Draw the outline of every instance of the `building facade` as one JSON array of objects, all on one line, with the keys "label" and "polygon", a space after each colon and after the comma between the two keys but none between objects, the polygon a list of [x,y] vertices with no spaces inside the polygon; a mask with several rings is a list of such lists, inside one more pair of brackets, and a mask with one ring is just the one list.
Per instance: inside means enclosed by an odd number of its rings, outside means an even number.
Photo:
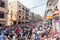
[{"label": "building facade", "polygon": [[33,12],[29,12],[29,19],[32,23],[34,20],[34,13]]},{"label": "building facade", "polygon": [[7,25],[7,20],[8,8],[7,10],[8,4],[8,0],[0,0],[0,26]]},{"label": "building facade", "polygon": [[8,6],[9,13],[8,16],[9,14],[8,19],[9,17],[8,21],[8,25],[10,25],[21,24],[27,21],[28,19],[29,13],[29,9],[23,5],[23,4],[18,1],[13,1],[11,2],[10,2]]},{"label": "building facade", "polygon": [[48,0],[47,2],[45,14],[47,16],[45,16],[48,23],[49,24],[53,25],[52,24],[52,22],[53,16],[52,18],[52,13],[56,7],[58,2],[58,0]]},{"label": "building facade", "polygon": [[60,32],[60,28],[59,30],[60,26],[60,8],[58,7],[60,7],[59,3],[60,5],[60,0],[58,0],[57,6],[56,7],[52,13],[53,19],[53,21],[52,19],[54,29],[55,29],[59,32]]}]

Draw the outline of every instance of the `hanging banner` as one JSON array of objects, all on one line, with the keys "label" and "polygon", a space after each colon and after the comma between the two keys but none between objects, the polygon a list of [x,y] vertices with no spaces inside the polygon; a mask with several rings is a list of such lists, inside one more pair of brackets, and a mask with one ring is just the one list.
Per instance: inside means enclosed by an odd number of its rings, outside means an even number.
[{"label": "hanging banner", "polygon": [[47,19],[52,19],[52,16],[47,16]]}]

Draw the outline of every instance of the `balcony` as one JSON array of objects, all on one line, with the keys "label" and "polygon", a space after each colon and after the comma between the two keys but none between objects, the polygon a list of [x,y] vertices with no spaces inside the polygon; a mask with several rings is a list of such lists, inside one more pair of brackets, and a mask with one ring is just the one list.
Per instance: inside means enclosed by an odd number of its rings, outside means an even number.
[{"label": "balcony", "polygon": [[29,20],[22,20],[22,22],[29,22]]},{"label": "balcony", "polygon": [[8,12],[9,11],[5,8],[0,7],[0,11],[4,12]]},{"label": "balcony", "polygon": [[59,15],[56,15],[52,17],[54,18],[52,19],[59,20]]},{"label": "balcony", "polygon": [[5,7],[5,2],[4,1],[0,1],[0,7],[6,8]]},{"label": "balcony", "polygon": [[5,22],[7,20],[3,18],[0,18],[1,23],[2,22]]}]

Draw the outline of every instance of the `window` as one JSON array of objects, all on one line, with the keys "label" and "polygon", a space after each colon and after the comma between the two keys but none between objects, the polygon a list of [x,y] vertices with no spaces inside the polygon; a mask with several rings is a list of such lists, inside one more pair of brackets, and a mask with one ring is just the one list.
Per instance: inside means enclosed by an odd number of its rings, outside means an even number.
[{"label": "window", "polygon": [[22,19],[24,20],[24,15]]},{"label": "window", "polygon": [[21,10],[18,11],[21,12]]},{"label": "window", "polygon": [[21,22],[18,22],[18,24],[21,24]]},{"label": "window", "polygon": [[21,23],[24,24],[24,22]]},{"label": "window", "polygon": [[4,18],[4,12],[0,12],[0,18]]},{"label": "window", "polygon": [[5,7],[5,2],[4,1],[0,1],[0,7]]},{"label": "window", "polygon": [[25,10],[24,6],[22,9]]},{"label": "window", "polygon": [[51,4],[50,2],[49,6],[53,5]]},{"label": "window", "polygon": [[28,17],[26,17],[26,20],[28,20]]},{"label": "window", "polygon": [[21,16],[18,17],[21,18]]},{"label": "window", "polygon": [[13,25],[17,24],[16,23],[16,21],[13,21]]},{"label": "window", "polygon": [[20,4],[19,7],[21,7]]},{"label": "window", "polygon": [[52,9],[48,10],[51,11],[52,11]]},{"label": "window", "polygon": [[55,10],[58,10],[58,7],[56,5]]},{"label": "window", "polygon": [[26,10],[26,12],[29,12],[29,10]]},{"label": "window", "polygon": [[2,26],[1,22],[0,25],[1,26]]},{"label": "window", "polygon": [[49,11],[52,11],[52,9],[48,9],[50,10],[47,10],[47,14]]}]

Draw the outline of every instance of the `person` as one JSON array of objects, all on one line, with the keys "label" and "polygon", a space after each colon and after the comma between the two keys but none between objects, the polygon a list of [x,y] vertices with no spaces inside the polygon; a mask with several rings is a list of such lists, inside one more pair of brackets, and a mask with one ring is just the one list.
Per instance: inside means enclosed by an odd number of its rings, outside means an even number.
[{"label": "person", "polygon": [[20,31],[18,28],[15,30],[16,35],[18,35]]},{"label": "person", "polygon": [[0,34],[0,40],[4,40],[5,38],[5,36],[1,34],[1,31]]},{"label": "person", "polygon": [[42,32],[40,39],[40,40],[44,40],[44,34]]},{"label": "person", "polygon": [[39,35],[37,34],[35,34],[35,40],[40,40]]},{"label": "person", "polygon": [[44,40],[48,40],[45,34],[44,36]]},{"label": "person", "polygon": [[35,40],[35,33],[32,33],[30,40]]},{"label": "person", "polygon": [[60,40],[59,36],[57,36],[56,40]]},{"label": "person", "polygon": [[17,35],[17,39],[19,40],[23,40],[22,35],[20,33]]},{"label": "person", "polygon": [[29,36],[28,36],[30,40],[32,33],[32,28],[29,28],[28,32]]},{"label": "person", "polygon": [[36,30],[35,27],[33,27],[32,32],[33,33],[35,33]]},{"label": "person", "polygon": [[10,38],[9,36],[10,40],[14,39],[13,38],[13,34],[10,34]]}]

